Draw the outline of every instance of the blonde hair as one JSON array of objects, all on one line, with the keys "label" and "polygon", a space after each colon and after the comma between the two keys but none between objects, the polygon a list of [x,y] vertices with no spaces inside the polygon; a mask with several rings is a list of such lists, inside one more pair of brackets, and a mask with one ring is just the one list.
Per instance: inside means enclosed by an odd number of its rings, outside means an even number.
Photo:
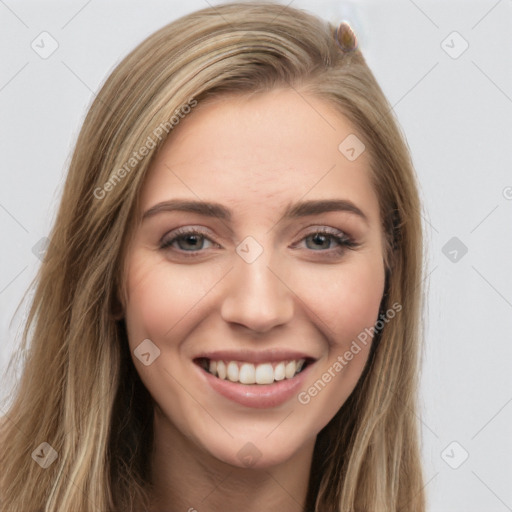
[{"label": "blonde hair", "polygon": [[[316,512],[364,511],[385,512],[404,510],[425,511],[416,410],[421,331],[422,237],[417,183],[408,150],[388,103],[359,50],[343,51],[335,39],[336,27],[306,12],[270,2],[248,2],[219,5],[189,14],[160,29],[134,49],[109,76],[87,114],[74,151],[47,254],[37,276],[35,294],[23,334],[22,347],[30,347],[15,398],[3,420],[0,455],[2,511],[87,512],[91,510],[137,512],[150,507],[151,477],[148,457],[152,447],[152,399],[139,378],[130,357],[124,322],[115,318],[120,294],[125,294],[123,268],[127,242],[132,233],[139,193],[153,156],[166,139],[155,135],[158,126],[168,128],[170,119],[193,101],[201,102],[225,94],[250,94],[287,86],[323,99],[352,122],[371,155],[371,176],[378,196],[385,240],[386,286],[380,312],[398,303],[403,311],[377,331],[365,370],[352,394],[327,426],[319,433],[312,464],[308,502]],[[45,470],[30,455],[41,442],[48,442],[59,457]],[[144,157],[130,161],[143,145],[149,148]]]}]

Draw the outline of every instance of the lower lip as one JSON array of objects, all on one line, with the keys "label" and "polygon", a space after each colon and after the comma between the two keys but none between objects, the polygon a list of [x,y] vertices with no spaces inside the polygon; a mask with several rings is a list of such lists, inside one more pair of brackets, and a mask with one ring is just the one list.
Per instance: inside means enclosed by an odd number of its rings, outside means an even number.
[{"label": "lower lip", "polygon": [[194,364],[199,370],[204,379],[211,387],[215,391],[230,400],[246,407],[257,408],[270,408],[279,406],[287,401],[298,393],[313,364],[311,362],[307,367],[291,379],[286,379],[266,385],[247,385],[233,382],[216,377],[211,374],[199,366]]}]

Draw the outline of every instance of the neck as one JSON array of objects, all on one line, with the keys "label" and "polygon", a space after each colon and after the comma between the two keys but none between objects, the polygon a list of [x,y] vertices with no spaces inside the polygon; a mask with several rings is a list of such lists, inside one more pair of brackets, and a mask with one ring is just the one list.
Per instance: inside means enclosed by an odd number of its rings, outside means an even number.
[{"label": "neck", "polygon": [[301,512],[305,510],[309,479],[315,441],[314,437],[291,458],[279,464],[258,469],[238,467],[222,462],[200,448],[175,428],[168,419],[156,413],[154,424],[154,440],[152,458],[153,491],[151,512],[216,512],[220,510],[224,512],[261,512],[261,510],[285,512]]}]

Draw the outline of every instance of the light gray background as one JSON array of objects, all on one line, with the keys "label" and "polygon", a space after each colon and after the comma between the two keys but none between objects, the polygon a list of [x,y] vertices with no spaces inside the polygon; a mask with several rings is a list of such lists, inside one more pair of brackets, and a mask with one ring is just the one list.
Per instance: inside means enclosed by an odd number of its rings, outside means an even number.
[{"label": "light gray background", "polygon": [[[296,0],[290,3],[335,21],[348,18],[357,31],[363,53],[395,110],[407,138],[421,183],[427,244],[428,299],[425,354],[422,378],[422,433],[427,492],[430,512],[512,512],[512,313],[512,149],[512,0],[448,1],[410,0],[353,2]],[[12,319],[16,307],[41,262],[32,249],[48,234],[58,203],[70,155],[87,109],[103,81],[124,55],[155,30],[185,13],[221,2],[191,1],[114,1],[86,0],[61,2],[0,0],[0,144],[1,152],[0,223],[3,249],[0,256],[0,370],[2,374],[17,346],[24,308]],[[43,30],[58,42],[58,49],[44,60],[30,46],[41,44]],[[8,399],[12,379],[3,381],[0,397]],[[464,255],[461,242],[468,248]]]}]

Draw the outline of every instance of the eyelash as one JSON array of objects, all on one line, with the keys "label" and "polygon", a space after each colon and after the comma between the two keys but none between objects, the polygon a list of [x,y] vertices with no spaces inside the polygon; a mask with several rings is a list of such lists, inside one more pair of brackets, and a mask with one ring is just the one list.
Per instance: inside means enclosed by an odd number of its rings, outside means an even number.
[{"label": "eyelash", "polygon": [[[300,242],[311,236],[320,235],[328,236],[338,244],[338,247],[334,249],[320,250],[309,249],[315,252],[323,253],[327,256],[340,256],[347,249],[356,249],[360,244],[356,243],[351,237],[340,231],[327,228],[319,228],[309,233],[300,240]],[[162,239],[160,246],[161,250],[170,249],[173,243],[188,236],[199,236],[204,238],[215,244],[207,235],[207,233],[198,228],[178,228],[173,233],[173,237],[166,240]],[[194,251],[178,250],[177,251],[186,257],[198,257],[203,250]]]}]

